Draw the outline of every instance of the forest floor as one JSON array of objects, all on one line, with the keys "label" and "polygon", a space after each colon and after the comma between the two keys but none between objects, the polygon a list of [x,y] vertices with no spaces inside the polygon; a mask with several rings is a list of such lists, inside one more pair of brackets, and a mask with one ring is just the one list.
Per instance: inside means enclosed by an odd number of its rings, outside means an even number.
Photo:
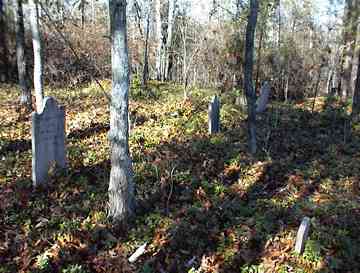
[{"label": "forest floor", "polygon": [[[113,228],[106,216],[110,165],[107,132],[109,128],[109,112],[106,97],[92,85],[72,90],[46,90],[46,94],[55,96],[66,108],[68,172],[50,172],[49,188],[34,190],[31,181],[31,157],[30,114],[18,111],[18,90],[8,85],[0,89],[0,272],[61,272],[65,273],[96,272],[297,272],[360,272],[360,191],[359,182],[360,160],[360,127],[354,125],[352,136],[344,137],[344,125],[347,118],[347,107],[334,100],[319,99],[314,112],[311,112],[312,100],[297,104],[273,103],[265,114],[258,117],[258,141],[260,150],[254,158],[247,153],[246,119],[240,108],[231,103],[234,98],[229,95],[221,97],[221,133],[211,136],[207,135],[207,106],[213,91],[192,89],[190,99],[184,102],[180,87],[152,82],[152,92],[141,91],[135,84],[132,88],[130,106],[132,119],[135,124],[130,137],[130,145],[135,175],[138,210],[126,231]],[[311,218],[310,233],[303,256],[293,252],[297,229],[304,216]],[[148,243],[145,253],[133,264],[128,263],[127,258],[144,242]],[[106,88],[110,90],[110,82],[104,82]]]}]

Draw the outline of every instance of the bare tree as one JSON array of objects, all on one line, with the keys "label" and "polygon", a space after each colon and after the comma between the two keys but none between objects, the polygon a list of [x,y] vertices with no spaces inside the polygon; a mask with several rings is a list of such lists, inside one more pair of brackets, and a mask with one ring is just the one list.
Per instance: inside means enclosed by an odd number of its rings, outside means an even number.
[{"label": "bare tree", "polygon": [[4,81],[8,79],[8,74],[7,69],[9,64],[8,55],[8,51],[6,37],[6,31],[7,29],[4,8],[4,1],[0,0],[0,51],[0,57],[2,61],[2,67],[0,67],[0,81]]},{"label": "bare tree", "polygon": [[150,20],[151,10],[150,8],[151,4],[151,0],[148,0],[147,2],[146,15],[146,19],[144,29],[145,27],[145,35],[144,54],[144,62],[142,80],[142,86],[146,88],[149,73],[148,52],[149,37],[150,27]]},{"label": "bare tree", "polygon": [[356,116],[360,113],[360,50],[358,50],[358,64],[359,64],[357,68],[357,75],[355,83],[354,95],[353,100],[353,107],[352,114]]},{"label": "bare tree", "polygon": [[156,0],[154,1],[155,7],[155,20],[156,24],[155,28],[156,44],[156,75],[158,80],[162,80],[162,58],[163,42],[162,29],[161,8],[161,2],[160,0]]},{"label": "bare tree", "polygon": [[25,45],[24,24],[23,13],[22,0],[14,0],[14,5],[16,14],[15,18],[16,20],[16,45],[17,67],[18,71],[19,85],[21,90],[20,103],[30,109],[32,108],[31,101],[31,91],[28,85],[28,82],[26,76],[27,75],[26,70],[26,64]]},{"label": "bare tree", "polygon": [[259,89],[260,81],[260,69],[262,53],[262,47],[263,43],[264,33],[266,30],[267,21],[268,5],[266,5],[264,12],[264,14],[261,26],[260,27],[260,32],[258,48],[257,53],[256,75],[255,80],[255,91]]},{"label": "bare tree", "polygon": [[41,37],[39,27],[39,23],[38,6],[36,0],[29,0],[30,10],[30,22],[32,34],[32,38],[34,55],[34,84],[36,103],[36,109],[38,113],[42,109],[43,101],[43,71],[42,54]]},{"label": "bare tree", "polygon": [[85,0],[81,0],[80,2],[81,16],[81,26],[84,30],[85,24],[85,12],[86,2]]},{"label": "bare tree", "polygon": [[175,4],[175,0],[169,0],[168,3],[169,6],[168,11],[168,20],[167,33],[166,46],[165,51],[166,49],[165,56],[165,66],[164,77],[167,81],[169,77],[170,52],[171,50],[173,32],[174,18]]},{"label": "bare tree", "polygon": [[352,69],[354,54],[356,37],[357,23],[358,18],[359,14],[358,10],[359,8],[359,0],[346,0],[345,6],[344,31],[344,48],[342,64],[341,82],[342,92],[341,96],[347,98],[351,97],[352,90],[352,86],[351,81],[352,83]]},{"label": "bare tree", "polygon": [[91,0],[91,20],[94,25],[96,22],[96,11],[95,0]]},{"label": "bare tree", "polygon": [[182,39],[183,59],[183,67],[182,71],[183,71],[182,75],[184,92],[184,100],[188,99],[187,98],[187,93],[188,77],[187,73],[188,69],[187,58],[188,51],[187,50],[187,40],[188,24],[186,21],[186,16],[183,16],[182,21],[182,25],[180,26],[180,30]]},{"label": "bare tree", "polygon": [[360,64],[357,57],[359,53],[360,49],[360,0],[356,0],[356,6],[354,10],[354,23],[353,27],[355,32],[354,42],[355,42],[354,47],[353,64],[352,62],[351,86],[352,90],[354,90],[356,83],[356,82],[358,67]]},{"label": "bare tree", "polygon": [[109,0],[110,21],[112,42],[112,88],[110,110],[110,128],[109,137],[111,145],[111,166],[110,181],[108,190],[109,198],[109,216],[116,221],[123,221],[133,213],[134,197],[133,172],[129,149],[128,139],[129,135],[128,128],[128,98],[130,83],[128,50],[126,16],[126,0]]},{"label": "bare tree", "polygon": [[251,154],[255,154],[257,150],[256,133],[256,95],[253,83],[252,74],[253,76],[254,50],[254,43],[255,31],[256,27],[259,4],[257,0],[250,0],[250,11],[246,31],[245,52],[244,75],[244,87],[246,94],[248,109],[248,123],[249,143],[249,147]]}]

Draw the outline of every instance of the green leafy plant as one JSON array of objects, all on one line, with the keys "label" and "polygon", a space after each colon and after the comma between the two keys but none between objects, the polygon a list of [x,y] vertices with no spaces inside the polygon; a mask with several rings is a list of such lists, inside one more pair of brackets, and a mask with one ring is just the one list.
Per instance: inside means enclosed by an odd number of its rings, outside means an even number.
[{"label": "green leafy plant", "polygon": [[50,270],[50,257],[48,253],[46,252],[44,252],[36,257],[36,264],[37,268],[43,272]]},{"label": "green leafy plant", "polygon": [[69,265],[61,270],[61,273],[87,273],[87,272],[82,265],[74,264],[73,265]]},{"label": "green leafy plant", "polygon": [[246,265],[242,267],[240,272],[243,273],[264,273],[265,271],[265,270],[262,265]]},{"label": "green leafy plant", "polygon": [[321,261],[322,257],[321,256],[321,247],[319,243],[319,242],[313,240],[309,240],[306,242],[305,249],[303,255],[304,258],[310,262],[316,263]]}]

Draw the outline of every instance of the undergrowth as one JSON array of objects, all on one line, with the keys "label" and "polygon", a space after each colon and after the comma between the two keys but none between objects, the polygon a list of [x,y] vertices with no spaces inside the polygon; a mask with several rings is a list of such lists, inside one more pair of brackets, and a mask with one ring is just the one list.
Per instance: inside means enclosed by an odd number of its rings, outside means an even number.
[{"label": "undergrowth", "polygon": [[[31,157],[30,114],[18,110],[17,87],[7,86],[1,87],[0,173],[0,272],[219,272],[360,272],[360,241],[359,170],[360,150],[359,127],[354,123],[351,137],[344,137],[344,125],[348,117],[347,107],[334,100],[317,100],[315,112],[311,112],[312,101],[296,104],[273,103],[265,114],[258,116],[258,139],[260,151],[254,158],[247,153],[246,117],[241,109],[233,104],[233,95],[222,94],[221,133],[210,137],[207,132],[207,105],[215,91],[192,89],[188,100],[184,101],[181,87],[152,81],[146,91],[134,82],[131,92],[130,108],[132,125],[130,143],[135,174],[137,207],[136,215],[128,224],[127,231],[113,228],[106,216],[107,204],[107,190],[110,168],[108,139],[109,119],[108,100],[95,84],[70,90],[46,90],[46,94],[54,96],[66,107],[68,171],[50,175],[48,188],[33,190],[31,179]],[[311,228],[304,254],[298,255],[293,252],[297,229],[304,215],[311,218]],[[127,258],[144,242],[148,242],[147,250],[135,264],[129,264]],[[110,90],[110,82],[104,81],[105,90]]]}]

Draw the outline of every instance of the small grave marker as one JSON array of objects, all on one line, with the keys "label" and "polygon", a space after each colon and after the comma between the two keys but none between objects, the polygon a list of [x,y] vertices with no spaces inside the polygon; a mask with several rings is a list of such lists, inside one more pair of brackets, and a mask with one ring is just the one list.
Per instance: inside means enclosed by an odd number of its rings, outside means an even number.
[{"label": "small grave marker", "polygon": [[241,110],[245,110],[247,106],[247,103],[246,98],[244,94],[241,94],[237,96],[235,100],[235,105],[239,106],[243,109]]},{"label": "small grave marker", "polygon": [[43,107],[40,113],[33,112],[32,117],[32,175],[33,185],[37,186],[46,182],[51,164],[55,163],[58,168],[66,168],[65,130],[65,112],[64,107],[58,105],[55,99],[51,97],[46,97],[43,102]]},{"label": "small grave marker", "polygon": [[271,89],[269,83],[266,81],[265,81],[260,90],[260,97],[258,98],[256,111],[257,113],[261,113],[265,111],[269,100],[270,92]]},{"label": "small grave marker", "polygon": [[298,230],[295,247],[295,252],[301,255],[304,250],[305,244],[308,236],[310,225],[310,220],[308,217],[304,217]]}]

